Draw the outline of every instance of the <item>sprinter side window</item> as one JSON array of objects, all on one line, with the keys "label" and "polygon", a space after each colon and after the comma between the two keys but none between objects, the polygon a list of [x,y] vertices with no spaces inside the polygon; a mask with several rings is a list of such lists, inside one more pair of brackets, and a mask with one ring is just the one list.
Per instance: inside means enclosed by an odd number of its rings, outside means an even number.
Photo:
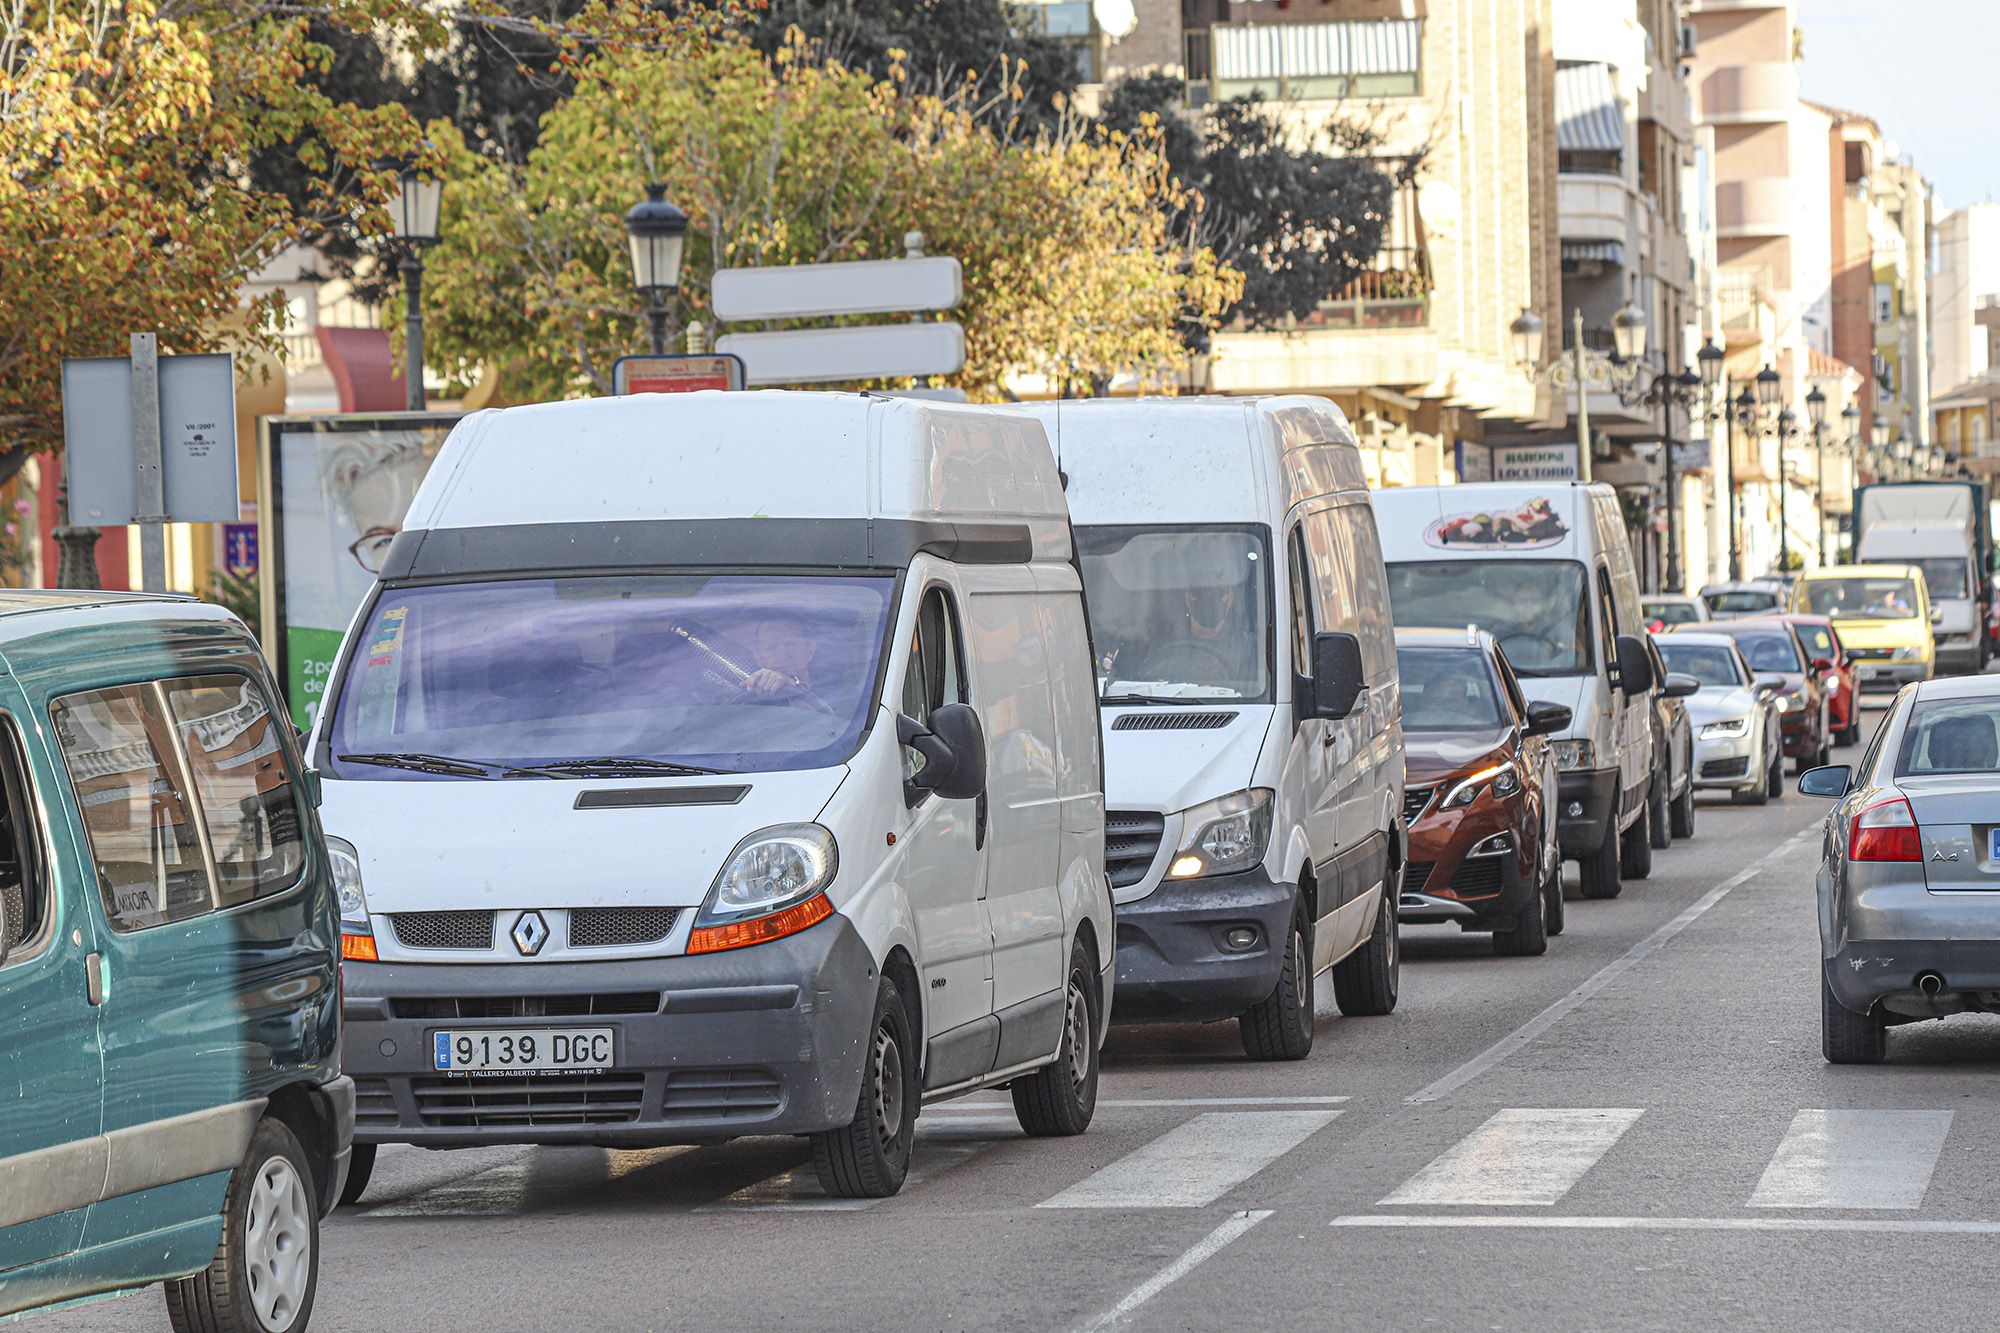
[{"label": "sprinter side window", "polygon": [[1310,567],[1306,553],[1302,527],[1295,526],[1286,545],[1292,616],[1292,644],[1294,675],[1306,679],[1312,675],[1312,642],[1316,632],[1315,595]]},{"label": "sprinter side window", "polygon": [[22,961],[40,950],[34,946],[50,921],[52,909],[52,885],[45,868],[19,731],[9,716],[0,713],[0,803],[0,901],[5,901],[8,938],[0,941],[9,963]]}]

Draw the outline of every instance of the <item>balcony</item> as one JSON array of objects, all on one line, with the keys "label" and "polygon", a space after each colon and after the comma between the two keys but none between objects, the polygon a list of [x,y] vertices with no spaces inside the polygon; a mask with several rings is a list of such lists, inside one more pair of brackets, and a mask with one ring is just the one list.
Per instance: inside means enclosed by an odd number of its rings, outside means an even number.
[{"label": "balcony", "polygon": [[1254,93],[1280,101],[1412,97],[1421,93],[1421,19],[1368,21],[1232,23],[1191,30],[1183,34],[1188,106],[1196,107]]},{"label": "balcony", "polygon": [[1747,238],[1788,236],[1792,230],[1793,199],[1791,181],[1781,178],[1754,178],[1743,180],[1718,182],[1715,187],[1717,234],[1719,238]]},{"label": "balcony", "polygon": [[1788,122],[1798,96],[1798,81],[1795,67],[1789,61],[1753,63],[1716,68],[1701,81],[1701,119],[1714,125]]},{"label": "balcony", "polygon": [[1775,337],[1776,307],[1761,274],[1725,270],[1718,279],[1717,294],[1725,345],[1729,347],[1769,345]]},{"label": "balcony", "polygon": [[1622,178],[1617,176],[1564,174],[1559,177],[1558,192],[1561,238],[1565,240],[1610,241],[1626,246],[1630,239],[1629,209],[1630,198]]},{"label": "balcony", "polygon": [[1332,299],[1322,302],[1316,315],[1306,326],[1346,329],[1416,329],[1428,324],[1429,302],[1433,284],[1426,251],[1420,247],[1385,247],[1377,252],[1369,267]]}]

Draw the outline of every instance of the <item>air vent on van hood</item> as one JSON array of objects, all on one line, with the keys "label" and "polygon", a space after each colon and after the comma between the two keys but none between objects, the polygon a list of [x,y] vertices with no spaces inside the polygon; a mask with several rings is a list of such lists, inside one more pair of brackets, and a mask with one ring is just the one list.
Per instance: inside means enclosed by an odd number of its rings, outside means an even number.
[{"label": "air vent on van hood", "polygon": [[751,789],[748,785],[595,789],[579,793],[574,803],[576,810],[715,805],[733,805],[741,802]]},{"label": "air vent on van hood", "polygon": [[1144,730],[1207,730],[1225,727],[1238,716],[1236,712],[1175,712],[1125,714],[1116,719],[1112,725],[1113,731]]}]

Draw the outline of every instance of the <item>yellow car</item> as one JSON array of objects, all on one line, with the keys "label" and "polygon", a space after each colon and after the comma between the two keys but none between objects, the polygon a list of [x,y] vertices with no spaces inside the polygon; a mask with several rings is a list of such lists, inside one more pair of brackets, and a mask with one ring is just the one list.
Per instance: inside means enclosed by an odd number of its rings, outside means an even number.
[{"label": "yellow car", "polygon": [[1908,682],[1931,679],[1934,669],[1933,615],[1921,571],[1913,566],[1897,564],[1864,564],[1827,567],[1803,574],[1792,589],[1792,611],[1830,617],[1843,646],[1854,661],[1857,687],[1897,687]]}]

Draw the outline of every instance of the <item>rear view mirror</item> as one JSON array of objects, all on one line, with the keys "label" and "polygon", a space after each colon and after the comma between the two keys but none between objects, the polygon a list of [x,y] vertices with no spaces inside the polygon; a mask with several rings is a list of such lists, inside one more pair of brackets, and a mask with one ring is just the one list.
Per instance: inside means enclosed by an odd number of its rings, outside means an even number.
[{"label": "rear view mirror", "polygon": [[1626,696],[1638,696],[1650,690],[1654,683],[1651,661],[1644,642],[1636,636],[1621,634],[1615,638],[1616,663],[1618,674],[1618,686]]},{"label": "rear view mirror", "polygon": [[1313,715],[1334,721],[1345,718],[1351,714],[1360,695],[1366,686],[1359,640],[1354,634],[1342,632],[1322,632],[1314,637],[1312,696]]},{"label": "rear view mirror", "polygon": [[1837,799],[1844,796],[1851,787],[1851,767],[1846,765],[1836,765],[1812,768],[1800,775],[1798,781],[1798,790],[1804,795]]},{"label": "rear view mirror", "polygon": [[1696,694],[1701,687],[1699,678],[1683,673],[1668,672],[1663,683],[1663,693],[1669,698],[1683,698]]},{"label": "rear view mirror", "polygon": [[951,703],[935,708],[928,726],[906,716],[898,716],[898,742],[917,751],[925,765],[904,783],[906,804],[913,807],[927,794],[933,792],[946,799],[972,799],[985,792],[987,759],[982,725],[974,709],[965,704]]},{"label": "rear view mirror", "polygon": [[1570,725],[1573,715],[1572,709],[1565,705],[1543,702],[1529,702],[1524,734],[1531,736],[1549,735],[1566,729]]}]

